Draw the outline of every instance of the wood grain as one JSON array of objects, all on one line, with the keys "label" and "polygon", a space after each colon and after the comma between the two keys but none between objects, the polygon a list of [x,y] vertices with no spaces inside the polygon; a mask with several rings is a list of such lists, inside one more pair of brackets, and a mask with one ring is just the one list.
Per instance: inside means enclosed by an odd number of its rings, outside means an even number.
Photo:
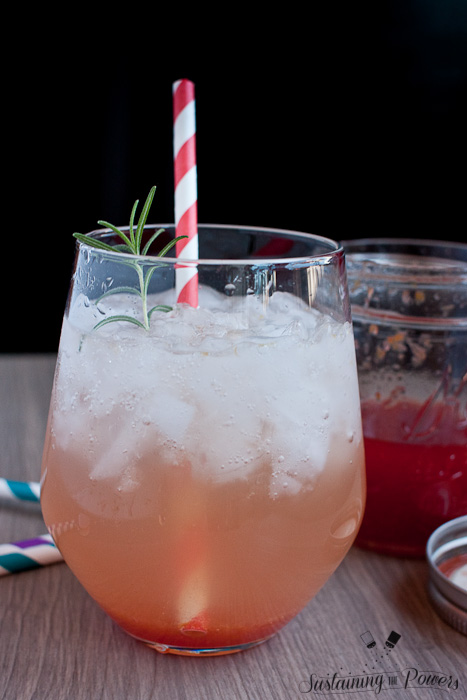
[{"label": "wood grain", "polygon": [[[88,596],[64,563],[0,578],[0,700],[190,700],[194,698],[254,700],[325,697],[315,692],[306,692],[311,674],[329,678],[335,673],[347,678],[361,674],[374,675],[389,670],[404,678],[405,669],[442,672],[459,678],[459,689],[449,691],[432,688],[390,688],[381,693],[385,700],[435,700],[448,697],[467,698],[467,639],[440,620],[432,609],[426,594],[427,567],[424,562],[392,558],[353,549],[331,579],[299,616],[270,641],[255,649],[229,657],[195,659],[160,655],[122,633]],[[51,355],[5,356],[0,356],[0,476],[29,480],[38,479],[55,358]],[[28,538],[46,531],[39,510],[32,505],[1,502],[0,507],[0,541]],[[374,690],[329,694],[325,696],[363,700],[374,697]],[[392,652],[383,646],[392,629],[402,635]],[[359,636],[369,629],[377,644],[373,651],[366,648]]]}]

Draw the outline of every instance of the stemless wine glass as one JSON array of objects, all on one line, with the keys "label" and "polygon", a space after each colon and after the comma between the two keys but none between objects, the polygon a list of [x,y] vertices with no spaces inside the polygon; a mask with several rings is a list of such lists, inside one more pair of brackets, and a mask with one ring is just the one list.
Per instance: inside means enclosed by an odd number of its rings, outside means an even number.
[{"label": "stemless wine glass", "polygon": [[[63,326],[44,451],[41,500],[45,521],[63,557],[89,594],[126,632],[159,651],[190,655],[215,655],[239,651],[261,643],[280,629],[310,601],[343,559],[356,536],[363,513],[365,494],[364,460],[356,364],[343,252],[336,242],[321,237],[279,230],[209,225],[199,225],[200,258],[197,262],[103,251],[80,242]],[[195,268],[199,295],[198,308],[177,301],[176,280],[179,268]],[[116,235],[108,229],[89,233],[92,238],[115,243]],[[174,237],[174,225],[166,225],[165,242]],[[155,228],[147,227],[144,234],[149,240]]]}]

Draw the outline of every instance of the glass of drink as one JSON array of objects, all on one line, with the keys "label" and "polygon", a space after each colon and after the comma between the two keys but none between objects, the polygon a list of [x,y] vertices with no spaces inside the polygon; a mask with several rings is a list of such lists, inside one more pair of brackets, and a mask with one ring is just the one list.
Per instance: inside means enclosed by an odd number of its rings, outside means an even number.
[{"label": "glass of drink", "polygon": [[365,515],[357,541],[361,546],[392,555],[423,557],[429,535],[443,523],[467,513],[467,245],[446,242],[387,239],[345,241],[351,304],[357,352],[368,483],[368,496]]},{"label": "glass of drink", "polygon": [[[159,651],[190,655],[212,655],[236,652],[263,642],[285,625],[310,601],[343,559],[356,536],[363,513],[365,493],[363,444],[355,353],[342,248],[329,239],[285,231],[200,224],[198,262],[107,251],[80,242],[61,337],[43,459],[41,500],[45,522],[64,558],[85,589],[123,630]],[[177,303],[176,278],[181,267],[195,268],[198,278],[199,306]],[[117,242],[111,229],[89,233],[93,240]],[[170,224],[158,239],[164,244],[175,235]],[[147,226],[144,240],[152,238],[154,228]]]}]

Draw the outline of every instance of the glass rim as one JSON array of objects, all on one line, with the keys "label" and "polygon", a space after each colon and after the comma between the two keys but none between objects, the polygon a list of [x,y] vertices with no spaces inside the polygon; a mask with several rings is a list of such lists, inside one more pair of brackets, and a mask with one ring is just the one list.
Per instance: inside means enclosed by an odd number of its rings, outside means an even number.
[{"label": "glass rim", "polygon": [[[300,239],[305,242],[311,239],[318,243],[329,246],[330,250],[326,252],[290,257],[279,257],[275,256],[258,258],[196,258],[170,257],[170,253],[161,258],[156,255],[136,255],[120,251],[113,251],[96,248],[90,245],[89,249],[97,253],[120,258],[151,262],[159,262],[163,259],[165,263],[192,266],[204,265],[208,266],[217,265],[249,265],[264,266],[282,264],[286,265],[303,263],[319,265],[329,264],[330,260],[344,253],[343,245],[339,241],[317,234],[302,232],[294,230],[260,226],[252,226],[228,224],[198,223],[198,231],[202,229],[215,230],[235,231],[270,234],[276,237],[280,235],[291,238]],[[105,234],[116,235],[112,228],[99,228],[84,234],[91,238],[100,238]],[[144,229],[175,229],[175,223],[146,224]],[[130,226],[123,226],[118,228],[124,232],[129,231]],[[78,248],[85,244],[81,241],[76,241]]]}]

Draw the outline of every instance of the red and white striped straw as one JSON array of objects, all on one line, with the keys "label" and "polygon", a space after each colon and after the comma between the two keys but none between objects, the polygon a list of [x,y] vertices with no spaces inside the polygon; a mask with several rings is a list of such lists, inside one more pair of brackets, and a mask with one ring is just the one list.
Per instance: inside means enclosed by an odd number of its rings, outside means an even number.
[{"label": "red and white striped straw", "polygon": [[[176,244],[176,257],[197,261],[199,256],[198,249],[197,193],[196,134],[195,105],[195,86],[191,81],[184,79],[173,83],[173,135],[174,157],[175,214],[176,236],[188,236]],[[177,301],[181,303],[187,303],[194,307],[198,307],[198,275],[196,266],[177,266],[176,273],[176,281]]]},{"label": "red and white striped straw", "polygon": [[[175,244],[177,258],[196,261],[199,257],[198,242],[197,196],[196,132],[195,109],[195,86],[191,81],[184,79],[173,83],[173,136],[174,158],[175,214],[176,236],[188,236]],[[204,514],[199,503],[190,499],[191,468],[188,464],[183,476],[187,490],[187,498],[182,498],[179,491],[173,507],[178,514],[177,521],[186,522],[186,529],[181,536],[179,544],[179,556],[180,576],[178,594],[178,621],[180,630],[187,636],[205,635],[207,631],[207,606],[208,584],[205,551],[206,537],[202,527]],[[176,282],[177,302],[187,303],[196,308],[198,304],[198,273],[196,265],[176,265]]]}]

